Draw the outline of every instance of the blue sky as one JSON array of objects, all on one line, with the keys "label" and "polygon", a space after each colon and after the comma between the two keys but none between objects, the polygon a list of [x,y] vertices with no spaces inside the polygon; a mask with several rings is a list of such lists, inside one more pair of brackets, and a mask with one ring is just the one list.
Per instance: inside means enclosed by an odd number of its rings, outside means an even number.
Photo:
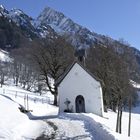
[{"label": "blue sky", "polygon": [[140,0],[0,0],[0,4],[4,5],[7,9],[16,8],[22,9],[23,11],[33,17],[37,17],[42,10],[43,10],[45,6],[49,6],[55,9],[64,13],[64,14],[72,19],[79,24],[83,25],[91,30],[104,35],[107,35],[113,38],[118,40],[118,39],[122,38],[132,45],[140,50]]}]

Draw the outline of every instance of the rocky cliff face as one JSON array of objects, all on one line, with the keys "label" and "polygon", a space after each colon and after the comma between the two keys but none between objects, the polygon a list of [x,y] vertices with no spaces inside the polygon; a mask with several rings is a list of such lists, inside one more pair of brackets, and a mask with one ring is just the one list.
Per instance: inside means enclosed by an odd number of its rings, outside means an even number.
[{"label": "rocky cliff face", "polygon": [[46,7],[43,11],[38,17],[37,19],[38,23],[38,27],[39,26],[45,25],[44,26],[48,25],[56,31],[59,35],[63,35],[67,36],[69,40],[75,47],[79,48],[84,47],[84,48],[89,46],[93,44],[94,43],[96,39],[101,40],[100,35],[97,34],[88,30],[87,28],[81,26],[74,22],[69,18],[67,17],[62,13],[58,12],[54,10],[49,7]]}]

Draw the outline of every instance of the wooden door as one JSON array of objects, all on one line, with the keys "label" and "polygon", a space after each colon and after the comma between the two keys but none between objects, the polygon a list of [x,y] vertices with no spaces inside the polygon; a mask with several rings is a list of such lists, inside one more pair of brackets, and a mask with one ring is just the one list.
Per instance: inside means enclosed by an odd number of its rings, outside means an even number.
[{"label": "wooden door", "polygon": [[77,113],[85,112],[85,104],[84,97],[82,95],[78,95],[80,96],[77,96],[75,101],[76,107],[76,113]]}]

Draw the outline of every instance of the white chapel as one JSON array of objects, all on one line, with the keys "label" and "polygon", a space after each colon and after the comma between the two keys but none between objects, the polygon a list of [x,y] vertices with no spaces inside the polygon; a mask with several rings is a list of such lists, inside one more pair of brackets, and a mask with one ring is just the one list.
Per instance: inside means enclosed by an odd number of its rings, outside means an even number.
[{"label": "white chapel", "polygon": [[[56,83],[58,87],[58,95],[59,112],[63,112],[68,109],[75,113],[93,113],[100,116],[103,116],[103,101],[102,90],[101,86],[100,81],[79,63],[78,62],[74,62],[69,68],[56,82]],[[68,102],[68,104],[65,103]]]}]

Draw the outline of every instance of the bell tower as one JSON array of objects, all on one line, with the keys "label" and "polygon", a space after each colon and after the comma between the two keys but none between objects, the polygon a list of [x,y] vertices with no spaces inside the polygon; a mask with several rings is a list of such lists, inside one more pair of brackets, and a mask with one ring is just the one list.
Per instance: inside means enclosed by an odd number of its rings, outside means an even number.
[{"label": "bell tower", "polygon": [[85,62],[86,54],[86,50],[84,49],[79,49],[75,51],[75,56],[77,61],[79,62],[84,66],[85,66]]}]

